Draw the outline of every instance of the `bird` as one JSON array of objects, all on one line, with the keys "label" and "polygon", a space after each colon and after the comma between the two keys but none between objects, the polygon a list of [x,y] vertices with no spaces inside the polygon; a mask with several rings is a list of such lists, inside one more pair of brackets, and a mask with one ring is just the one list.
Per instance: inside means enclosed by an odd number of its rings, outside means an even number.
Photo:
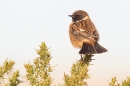
[{"label": "bird", "polygon": [[78,10],[72,13],[74,14],[71,15],[67,15],[72,18],[72,21],[69,26],[69,35],[71,43],[75,48],[79,48],[80,49],[79,54],[81,55],[85,55],[83,54],[87,55],[98,54],[103,53],[108,51],[107,49],[102,46],[98,43],[99,39],[99,35],[98,31],[95,26],[93,22],[91,20],[87,12],[83,10]]}]

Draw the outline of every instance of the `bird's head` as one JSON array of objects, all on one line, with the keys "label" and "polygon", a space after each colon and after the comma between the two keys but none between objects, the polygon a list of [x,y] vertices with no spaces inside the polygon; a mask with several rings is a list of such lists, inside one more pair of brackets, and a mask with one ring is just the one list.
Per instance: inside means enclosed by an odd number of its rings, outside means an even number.
[{"label": "bird's head", "polygon": [[75,22],[81,20],[87,16],[88,16],[87,12],[86,12],[82,10],[78,10],[76,11],[71,15],[67,15],[71,17],[72,17],[72,21]]}]

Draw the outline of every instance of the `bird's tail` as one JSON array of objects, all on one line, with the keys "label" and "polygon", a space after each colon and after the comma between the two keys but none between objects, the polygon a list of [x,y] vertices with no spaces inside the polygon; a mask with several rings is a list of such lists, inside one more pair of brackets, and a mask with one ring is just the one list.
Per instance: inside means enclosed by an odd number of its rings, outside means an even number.
[{"label": "bird's tail", "polygon": [[86,43],[83,43],[81,50],[80,49],[79,54],[97,54],[105,52],[107,52],[107,49],[106,49],[100,45],[96,42],[94,45],[95,46],[92,46]]}]

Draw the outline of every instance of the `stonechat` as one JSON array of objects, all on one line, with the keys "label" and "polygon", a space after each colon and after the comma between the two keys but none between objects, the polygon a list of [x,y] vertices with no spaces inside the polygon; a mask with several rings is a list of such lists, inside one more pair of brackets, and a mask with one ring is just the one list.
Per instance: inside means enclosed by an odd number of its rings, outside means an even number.
[{"label": "stonechat", "polygon": [[75,11],[72,15],[68,15],[72,18],[72,22],[70,24],[69,28],[69,32],[70,40],[72,44],[75,48],[80,48],[79,54],[85,54],[89,55],[103,53],[103,52],[107,52],[107,49],[106,49],[99,44],[98,43],[99,38],[99,34],[94,24],[91,20],[88,14],[86,14],[88,13],[82,10],[79,10]]}]

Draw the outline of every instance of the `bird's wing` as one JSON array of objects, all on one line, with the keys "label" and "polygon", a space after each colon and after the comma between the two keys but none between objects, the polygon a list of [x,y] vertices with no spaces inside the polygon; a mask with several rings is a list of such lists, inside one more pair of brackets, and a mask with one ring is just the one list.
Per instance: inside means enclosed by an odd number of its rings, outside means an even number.
[{"label": "bird's wing", "polygon": [[95,27],[95,26],[91,20],[89,19],[91,18],[87,18],[85,19],[84,19],[74,23],[73,26],[73,28],[79,33],[83,35],[81,36],[84,36],[89,39],[94,41],[95,42],[99,40],[99,34]]}]

